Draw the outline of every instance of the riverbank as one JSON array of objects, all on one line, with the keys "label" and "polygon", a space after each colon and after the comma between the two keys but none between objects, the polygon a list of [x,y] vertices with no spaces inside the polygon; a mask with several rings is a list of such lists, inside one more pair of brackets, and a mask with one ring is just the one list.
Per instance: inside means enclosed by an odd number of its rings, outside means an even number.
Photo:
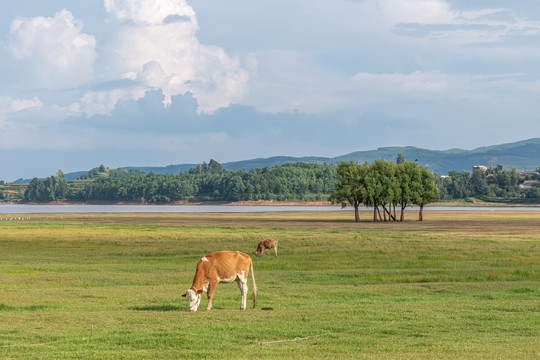
[{"label": "riverbank", "polygon": [[[53,201],[45,203],[29,202],[14,202],[12,201],[0,202],[1,205],[130,205],[134,206],[139,205],[189,205],[242,206],[311,206],[315,207],[332,206],[339,206],[339,204],[333,204],[328,201],[289,201],[267,200],[251,200],[231,202],[229,201],[209,201],[183,200],[169,203],[148,203],[134,202],[112,201],[95,201],[81,202]],[[540,202],[534,203],[516,203],[490,202],[474,199],[472,200],[464,200],[446,201],[429,204],[430,207],[536,207],[540,206]]]}]

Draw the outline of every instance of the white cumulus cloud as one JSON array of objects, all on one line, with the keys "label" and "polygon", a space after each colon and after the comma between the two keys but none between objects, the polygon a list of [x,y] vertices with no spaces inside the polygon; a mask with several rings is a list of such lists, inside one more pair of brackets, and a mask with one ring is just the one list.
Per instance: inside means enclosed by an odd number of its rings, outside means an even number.
[{"label": "white cumulus cloud", "polygon": [[108,12],[115,15],[119,20],[130,21],[138,25],[160,25],[164,23],[166,19],[180,19],[177,17],[187,17],[191,20],[195,20],[195,13],[192,7],[188,5],[185,1],[179,0],[117,0],[104,0],[105,7]]},{"label": "white cumulus cloud", "polygon": [[82,24],[74,18],[71,12],[64,9],[57,13],[52,17],[17,18],[11,24],[8,38],[7,47],[15,58],[29,62],[28,72],[35,84],[51,87],[76,86],[90,79],[93,73],[93,65],[97,55],[95,50],[96,42],[94,37],[82,32]]},{"label": "white cumulus cloud", "polygon": [[169,104],[172,96],[191,92],[198,102],[200,111],[211,113],[221,107],[226,107],[231,103],[241,100],[246,92],[249,76],[247,71],[242,68],[238,59],[231,57],[220,47],[201,44],[196,35],[198,28],[196,15],[192,7],[184,0],[105,0],[105,8],[121,22],[119,31],[111,46],[114,50],[110,57],[110,66],[119,78],[137,79],[147,90],[162,89],[165,96],[165,104]]}]

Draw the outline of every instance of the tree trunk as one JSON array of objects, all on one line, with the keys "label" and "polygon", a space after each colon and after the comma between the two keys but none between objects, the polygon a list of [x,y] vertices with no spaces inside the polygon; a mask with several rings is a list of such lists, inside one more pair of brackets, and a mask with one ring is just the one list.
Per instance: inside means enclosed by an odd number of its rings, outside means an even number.
[{"label": "tree trunk", "polygon": [[386,222],[386,214],[388,214],[389,220],[387,221],[396,221],[395,215],[392,215],[391,210],[391,205],[390,203],[388,210],[383,204],[384,216]]},{"label": "tree trunk", "polygon": [[422,205],[420,206],[419,215],[419,221],[423,221],[423,209],[424,205]]},{"label": "tree trunk", "polygon": [[404,220],[404,212],[405,208],[402,204],[401,206],[400,221],[401,222],[405,221]]},{"label": "tree trunk", "polygon": [[356,204],[354,207],[355,207],[355,220],[356,222],[360,222],[359,213],[359,205]]},{"label": "tree trunk", "polygon": [[[392,205],[393,204],[391,203],[389,204],[389,208],[390,212],[389,213],[392,221],[396,222],[397,221],[396,218],[395,209],[395,205]],[[392,211],[392,206],[393,206],[393,214]]]},{"label": "tree trunk", "polygon": [[377,209],[378,216],[380,221],[382,222],[383,221],[382,218],[380,211],[377,206],[376,210]]},{"label": "tree trunk", "polygon": [[374,206],[373,221],[376,222],[377,222],[377,207]]}]

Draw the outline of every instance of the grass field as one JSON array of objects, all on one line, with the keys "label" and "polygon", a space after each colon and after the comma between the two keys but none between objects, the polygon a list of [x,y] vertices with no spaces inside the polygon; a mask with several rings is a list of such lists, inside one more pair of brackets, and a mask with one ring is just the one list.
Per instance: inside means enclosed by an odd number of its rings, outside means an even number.
[{"label": "grass field", "polygon": [[[355,224],[351,213],[333,212],[230,214],[58,214],[30,215],[30,220],[0,222],[0,359],[174,359],[185,358],[246,359],[372,359],[535,359],[540,357],[540,212],[498,211],[427,212],[425,222],[370,223],[371,212],[361,213],[365,221]],[[218,285],[213,302],[213,311],[190,313],[182,294],[190,287],[197,261],[205,254],[224,249],[245,251],[254,257],[254,271],[259,290],[257,309],[251,309],[251,280],[247,311],[240,311],[240,292],[235,283]],[[258,241],[273,236],[280,240],[278,259],[269,252],[259,259],[253,255]],[[205,296],[199,309],[207,307]]]}]

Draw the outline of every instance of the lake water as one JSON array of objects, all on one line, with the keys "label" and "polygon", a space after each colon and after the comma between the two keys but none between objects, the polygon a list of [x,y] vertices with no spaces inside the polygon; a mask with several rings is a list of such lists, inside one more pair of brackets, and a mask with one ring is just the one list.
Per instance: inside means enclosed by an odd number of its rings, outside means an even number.
[{"label": "lake water", "polygon": [[[280,205],[268,206],[262,205],[258,206],[240,205],[88,205],[84,204],[68,205],[37,205],[15,204],[0,204],[0,214],[27,214],[50,213],[245,213],[278,212],[317,211],[353,211],[353,207],[347,207],[343,209],[339,206],[290,206]],[[540,211],[540,207],[443,207],[436,206],[424,208],[427,211],[504,211]],[[372,211],[372,209],[362,207],[360,211]],[[413,207],[406,210],[419,210]]]}]

